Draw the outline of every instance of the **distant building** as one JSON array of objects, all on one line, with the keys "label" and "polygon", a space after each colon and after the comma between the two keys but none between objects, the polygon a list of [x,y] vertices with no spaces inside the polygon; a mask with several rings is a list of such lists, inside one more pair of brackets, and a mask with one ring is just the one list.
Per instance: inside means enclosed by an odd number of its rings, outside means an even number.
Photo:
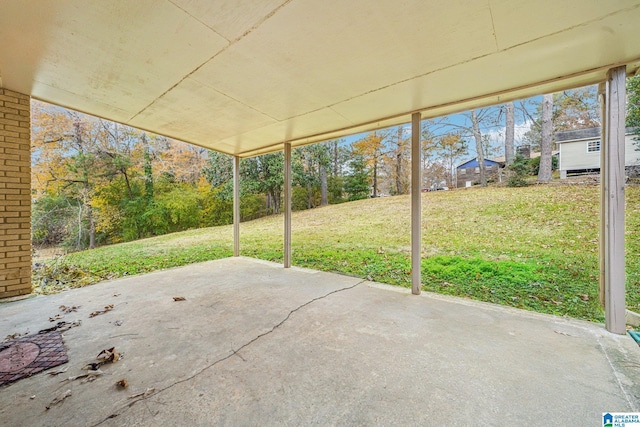
[{"label": "distant building", "polygon": [[[578,174],[594,172],[599,173],[600,169],[601,135],[601,131],[600,127],[589,128],[566,131],[556,133],[554,139],[559,148],[560,156],[559,167],[562,180],[572,174]],[[631,128],[627,128],[625,140],[625,165],[627,168],[640,165],[640,152],[634,138],[636,137]]]},{"label": "distant building", "polygon": [[[468,187],[480,183],[480,171],[477,159],[472,159],[456,167],[456,183],[457,188]],[[504,167],[504,162],[501,162],[490,159],[485,159],[486,176],[488,181],[499,181],[501,178],[500,169]]]}]

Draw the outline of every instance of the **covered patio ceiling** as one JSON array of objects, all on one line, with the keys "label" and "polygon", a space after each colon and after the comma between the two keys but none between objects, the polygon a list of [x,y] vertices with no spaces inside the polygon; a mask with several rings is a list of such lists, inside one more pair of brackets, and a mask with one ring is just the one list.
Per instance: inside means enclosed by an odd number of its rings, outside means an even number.
[{"label": "covered patio ceiling", "polygon": [[282,149],[284,141],[296,146],[409,121],[411,112],[422,112],[423,117],[435,117],[471,108],[603,81],[608,69],[625,64],[630,74],[640,67],[640,0],[415,0],[349,0],[135,0],[63,0],[43,2],[16,0],[0,1],[0,86],[42,100],[241,157]]}]

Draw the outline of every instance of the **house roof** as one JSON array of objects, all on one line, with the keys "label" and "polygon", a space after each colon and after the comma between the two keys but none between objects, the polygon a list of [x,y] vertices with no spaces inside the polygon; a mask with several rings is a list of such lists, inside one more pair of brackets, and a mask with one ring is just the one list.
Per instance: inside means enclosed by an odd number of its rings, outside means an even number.
[{"label": "house roof", "polygon": [[[506,159],[505,156],[498,156],[500,157],[495,157],[490,160],[492,160],[496,162],[503,163],[507,160]],[[541,153],[539,152],[531,152],[529,156],[529,158],[533,159],[534,158],[540,157]],[[559,154],[559,150],[556,150],[552,151],[552,156],[555,156]]]},{"label": "house roof", "polygon": [[[461,164],[456,167],[458,169],[465,168],[472,168],[479,167],[479,164],[476,157],[473,159],[469,160]],[[485,165],[488,166],[499,165],[504,162],[500,162],[494,159],[485,159]]]},{"label": "house roof", "polygon": [[[585,139],[600,138],[601,136],[601,127],[592,127],[588,128],[579,129],[557,132],[554,135],[554,139],[556,143],[562,143]],[[626,134],[634,134],[634,129],[630,127],[626,128]]]},{"label": "house roof", "polygon": [[434,117],[478,107],[604,81],[607,69],[624,64],[631,73],[640,67],[640,0],[538,0],[395,1],[291,0],[79,0],[41,1],[3,0],[0,16],[0,86],[32,97],[231,154],[245,156],[281,149],[285,140],[295,146],[410,121],[409,113],[421,111],[425,117]]}]

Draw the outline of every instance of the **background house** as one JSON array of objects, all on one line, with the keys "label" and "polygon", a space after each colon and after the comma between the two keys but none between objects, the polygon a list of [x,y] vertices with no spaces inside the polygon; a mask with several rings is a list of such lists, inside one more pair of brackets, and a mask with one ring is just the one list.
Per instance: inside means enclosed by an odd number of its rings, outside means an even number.
[{"label": "background house", "polygon": [[[477,158],[461,164],[456,168],[456,188],[469,187],[480,182],[480,172]],[[486,175],[488,181],[494,180],[495,181],[499,181],[501,177],[500,169],[504,167],[504,162],[501,162],[489,159],[485,159]]]},{"label": "background house", "polygon": [[[559,167],[562,179],[566,178],[568,175],[595,172],[600,172],[601,128],[599,127],[581,129],[559,132],[555,133],[555,142],[559,148],[560,156],[560,160]],[[636,135],[632,133],[632,129],[627,127],[625,141],[625,165],[627,168],[635,166],[640,166],[640,152],[637,143],[634,139]]]}]

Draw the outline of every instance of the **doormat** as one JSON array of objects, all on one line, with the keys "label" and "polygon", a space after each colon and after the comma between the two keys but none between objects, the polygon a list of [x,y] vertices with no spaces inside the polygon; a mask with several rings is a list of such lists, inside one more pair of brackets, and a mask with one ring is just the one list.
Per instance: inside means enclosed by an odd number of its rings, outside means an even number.
[{"label": "doormat", "polygon": [[47,333],[31,335],[6,342],[0,344],[0,386],[28,377],[37,373],[68,362],[68,358],[64,346],[61,334],[56,331]]}]

